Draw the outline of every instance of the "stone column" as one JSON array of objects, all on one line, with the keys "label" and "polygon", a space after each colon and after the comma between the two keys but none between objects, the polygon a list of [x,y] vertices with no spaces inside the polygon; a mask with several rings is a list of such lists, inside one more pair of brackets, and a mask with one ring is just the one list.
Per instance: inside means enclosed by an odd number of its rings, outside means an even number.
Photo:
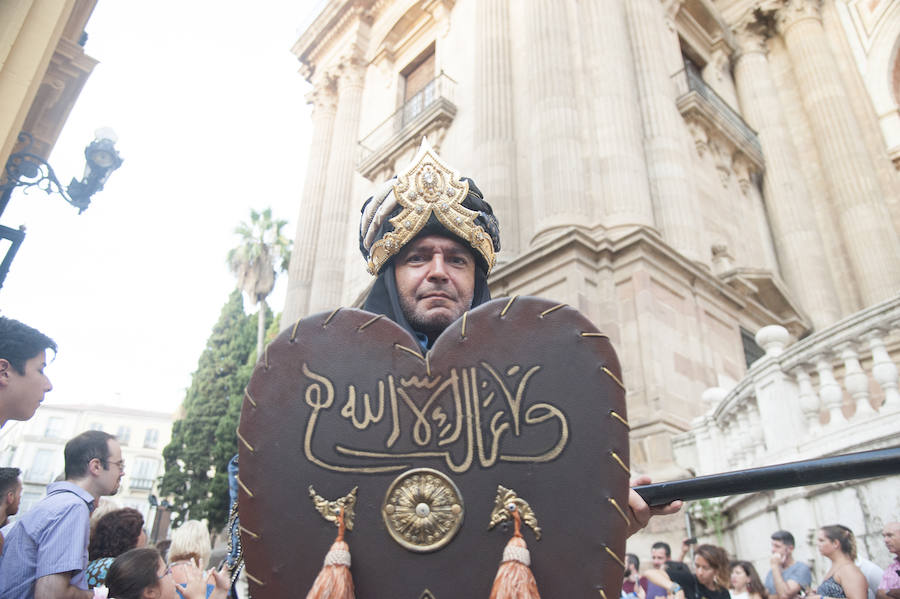
[{"label": "stone column", "polygon": [[310,291],[315,263],[321,212],[325,197],[326,178],[336,107],[334,82],[327,78],[322,78],[315,85],[313,91],[308,94],[307,100],[313,106],[312,119],[312,136],[307,168],[289,269],[287,294],[280,324],[282,329],[292,326],[295,321],[309,314]]},{"label": "stone column", "polygon": [[900,290],[900,244],[881,195],[878,178],[860,135],[860,127],[835,65],[835,59],[825,36],[820,14],[820,0],[787,0],[775,14],[777,28],[783,38],[792,62],[805,109],[808,114],[842,232],[844,244],[850,259],[863,302],[868,305],[892,296]]},{"label": "stone column", "polygon": [[527,87],[529,92],[527,113],[529,138],[529,163],[533,211],[532,241],[557,227],[590,223],[592,214],[585,186],[584,157],[581,140],[582,126],[579,116],[574,79],[576,75],[571,54],[571,36],[567,14],[571,7],[571,0],[519,0],[516,4],[517,9],[522,11],[525,29],[523,33],[529,41],[525,61],[529,65]]},{"label": "stone column", "polygon": [[593,143],[589,165],[588,180],[602,207],[602,214],[597,215],[601,223],[608,228],[625,225],[654,226],[653,210],[647,170],[641,138],[642,128],[636,80],[633,66],[634,60],[626,25],[625,7],[620,0],[594,0],[580,4],[579,17],[586,74],[586,85],[591,107],[591,128],[589,138]]},{"label": "stone column", "polygon": [[337,104],[326,174],[326,184],[320,222],[312,285],[310,290],[309,311],[314,312],[333,309],[340,306],[347,249],[347,235],[349,224],[358,218],[358,208],[363,199],[352,197],[354,174],[358,143],[358,132],[365,70],[362,61],[355,56],[342,59],[338,75]]},{"label": "stone column", "polygon": [[742,112],[749,125],[757,131],[765,159],[766,168],[763,178],[764,195],[771,228],[780,260],[782,274],[817,329],[826,326],[839,319],[840,310],[825,252],[823,240],[816,225],[814,207],[803,177],[797,152],[789,135],[786,119],[778,98],[777,89],[771,75],[766,55],[763,26],[754,21],[737,28],[735,32],[740,48],[735,61],[734,72]]},{"label": "stone column", "polygon": [[697,193],[692,179],[690,147],[686,127],[676,105],[675,90],[667,68],[660,57],[673,50],[667,42],[671,38],[665,20],[664,10],[658,1],[642,0],[625,0],[625,7],[637,74],[637,83],[644,135],[644,147],[656,222],[665,240],[690,260],[709,262],[701,247],[702,229]]},{"label": "stone column", "polygon": [[519,252],[521,234],[516,203],[516,145],[513,120],[514,108],[509,23],[509,0],[480,0],[476,3],[475,32],[476,74],[475,113],[477,183],[490,203],[500,223],[502,234],[502,252],[497,259],[505,261]]}]

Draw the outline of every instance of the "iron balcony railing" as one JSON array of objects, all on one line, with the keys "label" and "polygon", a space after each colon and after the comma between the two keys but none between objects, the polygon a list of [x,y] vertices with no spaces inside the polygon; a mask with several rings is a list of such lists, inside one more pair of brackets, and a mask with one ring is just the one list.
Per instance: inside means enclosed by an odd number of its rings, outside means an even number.
[{"label": "iron balcony railing", "polygon": [[154,483],[154,479],[150,478],[131,478],[129,488],[139,490],[148,490],[152,489]]},{"label": "iron balcony railing", "polygon": [[713,107],[739,132],[741,136],[762,155],[762,149],[757,134],[732,107],[715,92],[703,79],[698,67],[692,63],[685,61],[685,72],[689,91],[694,91]]},{"label": "iron balcony railing", "polygon": [[443,103],[455,107],[453,100],[456,82],[448,76],[442,72],[426,84],[424,88],[414,95],[359,142],[361,151],[360,162],[363,162],[389,144],[395,137],[404,135],[407,129],[411,130],[417,127],[422,117],[426,117],[431,110],[438,107]]}]

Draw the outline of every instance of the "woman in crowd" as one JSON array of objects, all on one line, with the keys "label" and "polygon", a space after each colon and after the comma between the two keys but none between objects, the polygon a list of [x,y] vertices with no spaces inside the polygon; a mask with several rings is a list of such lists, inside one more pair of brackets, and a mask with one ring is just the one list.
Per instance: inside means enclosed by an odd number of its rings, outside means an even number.
[{"label": "woman in crowd", "polygon": [[145,546],[147,541],[143,528],[144,521],[142,515],[137,510],[130,508],[123,508],[108,512],[97,521],[90,538],[88,549],[89,563],[85,572],[87,584],[91,589],[104,583],[109,567],[114,558],[131,549]]},{"label": "woman in crowd", "polygon": [[682,592],[684,599],[730,599],[728,588],[730,574],[728,556],[723,548],[712,545],[704,544],[699,546],[695,549],[694,556],[695,573],[671,571],[672,578],[663,570],[650,569],[644,573],[647,578],[656,585],[664,588],[668,593],[677,599],[681,599]]},{"label": "woman in crowd", "polygon": [[[175,582],[169,569],[155,548],[140,548],[130,550],[117,557],[110,566],[107,578],[108,597],[118,599],[178,599]],[[219,572],[211,571],[204,577],[197,567],[184,567],[188,582],[178,590],[184,599],[202,599],[207,596],[207,586],[214,587],[209,599],[225,599],[229,588],[227,573],[224,568]]]},{"label": "woman in crowd", "polygon": [[745,561],[736,561],[731,563],[731,595],[732,599],[767,599],[768,595],[766,589],[753,565],[749,562]]},{"label": "woman in crowd", "polygon": [[170,566],[174,567],[182,563],[189,563],[193,562],[201,569],[205,568],[211,552],[211,541],[208,529],[203,523],[197,520],[188,520],[172,532],[171,541],[168,552]]},{"label": "woman in crowd", "polygon": [[854,562],[856,558],[856,544],[854,535],[850,529],[841,525],[831,525],[820,528],[817,535],[817,546],[820,553],[831,561],[831,566],[824,579],[814,594],[807,595],[807,599],[867,599],[868,584],[865,577]]},{"label": "woman in crowd", "polygon": [[[188,582],[188,571],[192,568],[204,569],[208,566],[208,562],[211,551],[211,541],[208,529],[203,523],[197,520],[189,520],[173,531],[169,548],[169,563],[175,582],[183,586]],[[212,591],[212,586],[207,590]]]}]

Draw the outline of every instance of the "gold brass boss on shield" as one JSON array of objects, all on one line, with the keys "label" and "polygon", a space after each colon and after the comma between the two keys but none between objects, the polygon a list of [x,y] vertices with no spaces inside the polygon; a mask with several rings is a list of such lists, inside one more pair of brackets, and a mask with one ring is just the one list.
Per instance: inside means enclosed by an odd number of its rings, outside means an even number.
[{"label": "gold brass boss on shield", "polygon": [[448,477],[439,471],[427,468],[409,470],[398,477],[388,488],[382,508],[382,516],[389,533],[394,540],[408,550],[421,553],[434,551],[443,547],[450,542],[460,528],[464,516],[463,500],[458,488]]}]

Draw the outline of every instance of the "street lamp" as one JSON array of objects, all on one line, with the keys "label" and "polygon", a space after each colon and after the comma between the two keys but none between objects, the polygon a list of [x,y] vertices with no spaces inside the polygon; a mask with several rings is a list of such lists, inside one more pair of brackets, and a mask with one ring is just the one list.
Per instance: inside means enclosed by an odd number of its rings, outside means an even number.
[{"label": "street lamp", "polygon": [[[87,209],[94,194],[102,189],[112,172],[120,167],[123,161],[115,149],[116,135],[110,128],[100,128],[95,133],[95,138],[85,149],[86,162],[83,176],[80,182],[73,177],[67,188],[63,188],[54,171],[44,158],[32,152],[34,141],[32,135],[26,132],[21,132],[18,137],[19,142],[25,144],[24,149],[10,155],[5,166],[5,181],[0,187],[0,215],[4,211],[16,187],[23,187],[26,193],[32,188],[36,188],[48,194],[57,193],[68,203],[78,208],[80,214]],[[0,225],[0,240],[8,240],[11,244],[0,263],[0,288],[4,281],[13,257],[24,239],[25,232],[23,226],[16,230]]]}]

